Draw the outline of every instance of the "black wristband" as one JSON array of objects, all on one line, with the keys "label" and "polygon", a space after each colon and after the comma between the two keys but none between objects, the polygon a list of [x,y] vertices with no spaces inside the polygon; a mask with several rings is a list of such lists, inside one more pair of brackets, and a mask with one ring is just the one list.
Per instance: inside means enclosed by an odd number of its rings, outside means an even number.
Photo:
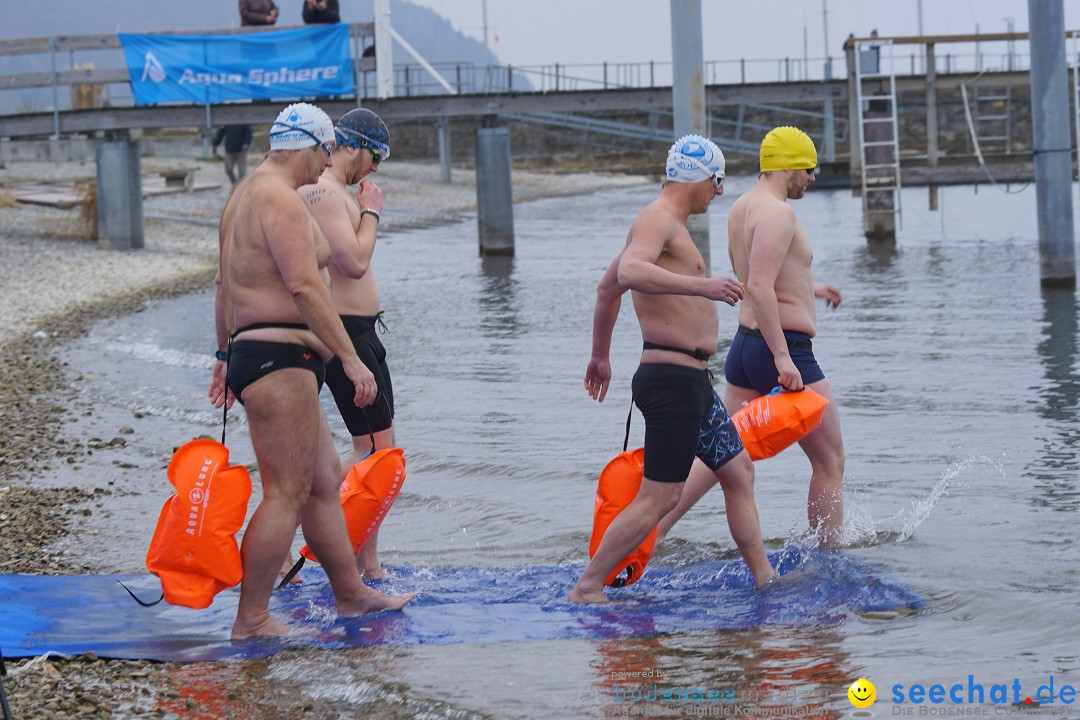
[{"label": "black wristband", "polygon": [[215,351],[215,356],[216,360],[223,361],[227,361],[228,356],[226,351],[222,350]]},{"label": "black wristband", "polygon": [[365,208],[361,210],[361,217],[366,214],[372,215],[375,219],[377,223],[380,221],[381,217],[379,212],[371,208]]}]

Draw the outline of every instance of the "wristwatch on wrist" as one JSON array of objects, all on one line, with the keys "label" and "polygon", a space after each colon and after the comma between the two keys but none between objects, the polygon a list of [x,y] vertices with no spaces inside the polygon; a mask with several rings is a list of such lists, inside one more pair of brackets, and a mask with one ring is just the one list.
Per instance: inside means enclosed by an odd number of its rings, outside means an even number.
[{"label": "wristwatch on wrist", "polygon": [[215,353],[216,360],[223,361],[227,361],[228,357],[226,350],[217,350]]}]

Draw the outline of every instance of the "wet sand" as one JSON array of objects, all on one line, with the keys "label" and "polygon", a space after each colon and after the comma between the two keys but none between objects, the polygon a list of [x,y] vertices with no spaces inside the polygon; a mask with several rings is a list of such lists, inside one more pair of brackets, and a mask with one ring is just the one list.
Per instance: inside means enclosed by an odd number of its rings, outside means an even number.
[{"label": "wet sand", "polygon": [[[53,470],[94,450],[89,443],[60,441],[60,431],[78,390],[67,382],[56,351],[63,342],[80,336],[97,320],[140,311],[149,301],[210,288],[217,263],[216,221],[229,193],[227,180],[217,189],[144,198],[145,248],[133,252],[104,251],[80,228],[79,211],[17,204],[0,188],[0,425],[6,429],[0,437],[0,573],[89,574],[101,570],[91,546],[81,553],[56,548],[61,538],[65,548],[78,547],[79,518],[92,512],[108,488],[44,487]],[[352,717],[361,706],[330,701],[314,706],[287,684],[265,680],[269,660],[238,663],[184,665],[102,660],[91,655],[67,659],[54,657],[8,662],[8,675],[2,679],[15,718],[304,717]],[[455,222],[476,209],[475,178],[470,170],[454,169],[451,185],[440,183],[438,164],[394,162],[375,177],[387,196],[381,233],[412,227]],[[646,178],[624,175],[539,173],[514,170],[514,202],[576,194],[652,182]],[[93,179],[94,163],[12,163],[0,169],[0,187],[26,181]],[[143,173],[174,165],[197,166],[198,183],[223,181],[222,164],[145,157]],[[382,696],[377,717],[412,717],[407,698],[391,703]],[[369,655],[364,650],[334,654],[334,661],[361,671]],[[197,693],[203,684],[216,686],[221,692]]]}]

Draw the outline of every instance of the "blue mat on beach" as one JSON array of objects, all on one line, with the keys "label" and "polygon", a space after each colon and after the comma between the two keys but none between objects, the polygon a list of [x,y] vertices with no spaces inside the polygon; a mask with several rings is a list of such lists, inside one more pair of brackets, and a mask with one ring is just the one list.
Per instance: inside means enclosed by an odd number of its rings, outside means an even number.
[{"label": "blue mat on beach", "polygon": [[743,562],[735,560],[704,563],[682,568],[650,567],[642,582],[609,593],[615,605],[572,606],[564,600],[582,570],[581,564],[557,566],[428,569],[392,568],[397,577],[371,585],[389,593],[417,591],[418,597],[402,612],[388,612],[345,620],[336,620],[332,593],[324,574],[318,567],[301,572],[304,583],[274,592],[270,611],[290,625],[308,632],[282,640],[233,643],[228,638],[238,599],[237,588],[220,593],[210,608],[197,611],[161,603],[152,607],[139,607],[117,581],[123,582],[144,599],[157,598],[161,586],[152,575],[106,575],[72,576],[0,575],[0,649],[6,658],[34,657],[51,651],[67,654],[93,652],[102,657],[182,662],[264,657],[286,648],[339,648],[357,646],[474,643],[544,639],[579,639],[642,636],[708,629],[741,629],[766,625],[836,625],[852,613],[909,611],[924,608],[926,600],[907,585],[854,555],[837,551],[787,549],[770,557],[784,575],[796,571],[787,580],[764,591],[757,591]]}]

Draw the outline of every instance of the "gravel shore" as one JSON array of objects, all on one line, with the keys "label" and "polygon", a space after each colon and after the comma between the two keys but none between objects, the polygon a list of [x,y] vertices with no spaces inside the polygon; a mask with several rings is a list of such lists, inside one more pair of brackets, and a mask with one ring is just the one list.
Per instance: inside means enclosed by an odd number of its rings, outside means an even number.
[{"label": "gravel shore", "polygon": [[[0,573],[63,574],[98,571],[92,547],[81,558],[55,551],[56,540],[77,530],[76,519],[95,498],[94,489],[41,487],[52,469],[90,450],[58,441],[59,430],[76,389],[67,383],[55,349],[64,341],[80,336],[95,320],[139,311],[148,301],[206,289],[211,285],[217,262],[216,222],[230,191],[220,163],[184,159],[144,158],[143,173],[180,165],[197,169],[197,183],[224,183],[213,189],[144,198],[145,248],[134,252],[104,251],[80,229],[79,211],[10,203],[10,188],[19,182],[93,180],[94,163],[12,163],[0,169],[0,380],[0,562]],[[287,683],[266,681],[267,661],[186,665],[104,660],[89,656],[8,661],[8,676],[1,678],[15,718],[179,718],[412,717],[407,698],[389,702],[385,694],[361,704],[321,703],[316,709]],[[438,164],[393,162],[374,178],[387,195],[381,232],[459,221],[476,208],[475,177],[471,170],[454,169],[452,184],[441,184]],[[514,202],[650,183],[649,179],[625,175],[537,173],[514,170]],[[191,687],[201,675],[229,674],[228,702],[215,704],[209,694],[190,693]],[[364,651],[336,653],[334,662],[361,668],[366,659]]]}]

